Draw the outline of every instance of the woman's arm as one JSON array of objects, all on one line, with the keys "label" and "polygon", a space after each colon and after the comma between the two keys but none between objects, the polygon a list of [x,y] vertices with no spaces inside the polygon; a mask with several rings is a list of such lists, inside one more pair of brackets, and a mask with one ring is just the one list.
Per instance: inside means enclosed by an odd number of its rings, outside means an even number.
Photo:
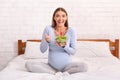
[{"label": "woman's arm", "polygon": [[76,37],[75,33],[71,28],[70,35],[71,35],[70,39],[70,43],[65,46],[64,49],[68,54],[73,55],[76,53]]},{"label": "woman's arm", "polygon": [[42,40],[40,45],[40,49],[43,54],[48,48],[49,43],[46,41],[46,36],[50,34],[49,33],[48,27],[46,27],[43,32],[42,36]]}]

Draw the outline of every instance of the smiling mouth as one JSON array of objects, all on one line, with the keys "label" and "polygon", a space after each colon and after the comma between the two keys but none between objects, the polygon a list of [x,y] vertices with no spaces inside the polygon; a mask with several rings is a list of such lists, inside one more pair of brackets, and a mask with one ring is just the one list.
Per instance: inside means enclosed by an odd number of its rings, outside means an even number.
[{"label": "smiling mouth", "polygon": [[65,22],[63,21],[58,21],[59,24],[63,24]]}]

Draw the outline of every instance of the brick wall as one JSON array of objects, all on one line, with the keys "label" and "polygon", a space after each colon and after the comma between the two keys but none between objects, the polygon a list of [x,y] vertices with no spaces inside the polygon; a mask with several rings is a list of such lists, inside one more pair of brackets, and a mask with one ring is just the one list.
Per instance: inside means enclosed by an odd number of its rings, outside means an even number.
[{"label": "brick wall", "polygon": [[120,28],[120,1],[118,0],[0,0],[0,38],[1,36],[0,43],[0,61],[1,63],[0,64],[2,67],[0,67],[0,69],[2,69],[5,64],[14,57],[16,56],[17,52],[17,40],[20,39],[24,40],[31,39],[40,39],[43,30],[46,25],[50,25],[51,23],[52,15],[54,10],[58,7],[63,7],[67,10],[69,17],[69,24],[70,26],[75,28],[77,33],[78,37],[83,38],[109,38],[114,40],[115,38],[119,38],[120,36],[120,32],[119,34]]}]

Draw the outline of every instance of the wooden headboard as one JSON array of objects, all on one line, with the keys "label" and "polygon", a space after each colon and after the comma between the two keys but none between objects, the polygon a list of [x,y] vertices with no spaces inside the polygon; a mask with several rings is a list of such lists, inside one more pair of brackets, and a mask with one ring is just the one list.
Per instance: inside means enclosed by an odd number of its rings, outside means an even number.
[{"label": "wooden headboard", "polygon": [[[118,58],[119,58],[119,39],[115,39],[115,41],[112,41],[108,39],[77,39],[77,41],[91,41],[104,42],[109,42],[110,50],[112,54]],[[21,41],[23,40],[18,40],[18,55],[24,54],[25,49],[26,45],[26,42]],[[40,42],[42,41],[40,40],[27,40],[27,41]]]}]

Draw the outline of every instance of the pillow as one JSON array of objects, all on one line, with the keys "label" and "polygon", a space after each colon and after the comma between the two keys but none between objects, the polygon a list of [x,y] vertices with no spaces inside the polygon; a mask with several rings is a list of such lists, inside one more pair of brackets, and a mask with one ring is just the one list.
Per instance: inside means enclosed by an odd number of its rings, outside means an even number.
[{"label": "pillow", "polygon": [[48,50],[44,53],[43,54],[40,50],[40,42],[34,42],[28,41],[27,40],[26,45],[24,56],[25,58],[30,59],[44,58],[47,58],[48,56]]},{"label": "pillow", "polygon": [[77,41],[77,43],[76,48],[77,46],[76,51],[77,49],[75,56],[78,57],[103,57],[112,56],[109,46],[109,42],[101,42],[87,41]]}]

